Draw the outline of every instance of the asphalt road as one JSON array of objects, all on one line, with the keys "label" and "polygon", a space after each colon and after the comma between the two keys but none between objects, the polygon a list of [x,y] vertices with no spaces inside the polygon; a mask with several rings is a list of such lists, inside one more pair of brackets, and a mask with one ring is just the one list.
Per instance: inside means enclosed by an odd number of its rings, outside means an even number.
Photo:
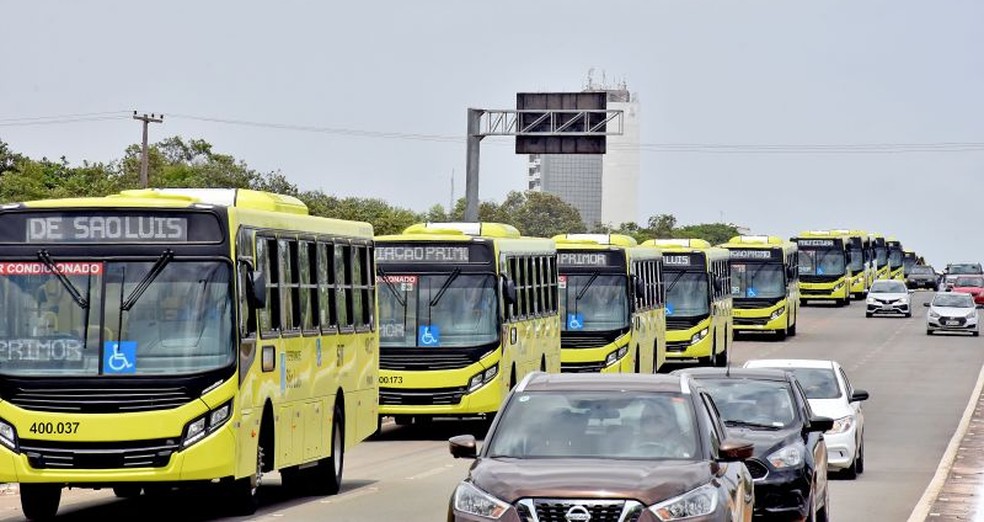
[{"label": "asphalt road", "polygon": [[[736,343],[733,358],[736,363],[752,358],[775,357],[834,358],[843,365],[856,388],[869,390],[871,398],[866,404],[866,471],[857,481],[834,479],[831,485],[831,515],[836,522],[905,521],[931,479],[967,404],[984,360],[984,339],[965,336],[941,335],[929,337],[925,334],[923,304],[929,294],[916,293],[913,318],[864,318],[862,302],[843,308],[812,306],[803,309],[798,335],[783,342],[745,338]],[[344,490],[337,496],[296,498],[285,495],[276,476],[267,477],[266,499],[260,511],[248,520],[330,520],[334,522],[392,521],[417,522],[444,520],[448,499],[456,483],[465,475],[469,462],[452,460],[447,451],[446,439],[453,435],[482,429],[480,425],[445,422],[426,428],[386,426],[381,437],[355,447],[347,454]],[[117,500],[110,492],[66,491],[59,519],[69,521],[108,520],[226,520],[215,507],[217,499],[212,495]],[[0,496],[0,522],[23,520],[16,495]]]}]

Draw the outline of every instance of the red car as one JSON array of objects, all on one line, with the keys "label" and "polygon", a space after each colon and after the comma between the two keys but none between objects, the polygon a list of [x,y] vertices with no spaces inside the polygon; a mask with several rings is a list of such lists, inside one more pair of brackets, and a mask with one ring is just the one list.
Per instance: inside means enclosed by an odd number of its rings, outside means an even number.
[{"label": "red car", "polygon": [[955,292],[966,293],[972,295],[974,300],[975,304],[980,305],[984,304],[984,276],[968,276],[959,276],[954,282],[951,291]]}]

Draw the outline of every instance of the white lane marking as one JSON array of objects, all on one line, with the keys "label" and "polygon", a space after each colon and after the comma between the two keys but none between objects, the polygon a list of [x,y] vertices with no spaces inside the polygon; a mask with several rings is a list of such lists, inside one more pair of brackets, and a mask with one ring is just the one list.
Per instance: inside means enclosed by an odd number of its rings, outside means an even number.
[{"label": "white lane marking", "polygon": [[963,438],[969,429],[971,419],[976,409],[984,384],[984,367],[982,367],[974,390],[966,407],[960,422],[949,443],[940,462],[936,473],[908,518],[906,522],[923,522],[930,515],[930,511],[936,499],[939,495],[952,468],[957,457],[958,449]]},{"label": "white lane marking", "polygon": [[443,467],[437,468],[432,469],[412,476],[406,477],[406,480],[415,480],[425,478],[445,472],[454,467],[453,465],[448,464]]},{"label": "white lane marking", "polygon": [[371,486],[369,487],[361,488],[351,492],[338,495],[330,499],[322,500],[319,502],[322,504],[333,504],[376,493],[379,491],[379,487]]}]

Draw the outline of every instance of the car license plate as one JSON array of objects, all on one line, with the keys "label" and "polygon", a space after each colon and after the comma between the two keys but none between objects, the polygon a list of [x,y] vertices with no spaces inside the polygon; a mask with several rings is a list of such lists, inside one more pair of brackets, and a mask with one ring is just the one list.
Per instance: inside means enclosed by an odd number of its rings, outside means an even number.
[{"label": "car license plate", "polygon": [[948,321],[944,321],[944,324],[948,326],[954,326],[959,324],[959,322],[955,320],[946,320]]}]

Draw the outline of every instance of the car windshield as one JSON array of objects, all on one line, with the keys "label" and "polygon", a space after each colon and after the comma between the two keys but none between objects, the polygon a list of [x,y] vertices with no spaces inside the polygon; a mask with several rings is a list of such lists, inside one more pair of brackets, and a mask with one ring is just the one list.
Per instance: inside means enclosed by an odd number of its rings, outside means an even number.
[{"label": "car windshield", "polygon": [[731,292],[733,297],[740,298],[779,298],[787,295],[782,263],[753,263],[731,262]]},{"label": "car windshield", "polygon": [[501,414],[496,428],[488,443],[488,456],[494,458],[585,458],[653,460],[658,459],[695,459],[697,455],[697,433],[694,414],[689,402],[683,395],[668,393],[610,392],[531,391],[514,395]]},{"label": "car windshield", "polygon": [[703,379],[698,378],[711,395],[726,425],[763,428],[768,429],[779,429],[791,426],[796,420],[793,397],[788,383],[781,381],[747,379],[743,378]]},{"label": "car windshield", "polygon": [[704,272],[679,272],[667,271],[664,275],[667,282],[667,291],[665,315],[679,317],[692,317],[706,315],[710,313],[710,293],[708,281],[708,274]]},{"label": "car windshield", "polygon": [[935,273],[932,267],[924,266],[914,266],[911,271],[912,274],[929,275],[934,275]]},{"label": "car windshield", "polygon": [[953,264],[948,266],[947,271],[948,274],[978,274],[982,273],[981,265],[977,264]]},{"label": "car windshield", "polygon": [[563,331],[589,331],[593,332],[618,330],[627,327],[629,323],[629,304],[627,288],[627,277],[623,275],[601,275],[596,274],[569,274],[560,276],[559,289],[561,317],[565,319],[562,324]]},{"label": "car windshield", "polygon": [[808,399],[832,399],[841,397],[841,394],[834,371],[830,368],[792,368],[791,371],[800,383]]},{"label": "car windshield", "polygon": [[882,280],[880,281],[875,281],[870,288],[869,293],[906,293],[907,291],[905,284],[899,281],[894,281]]},{"label": "car windshield", "polygon": [[962,293],[949,293],[945,294],[939,294],[935,296],[932,302],[932,306],[937,307],[966,308],[974,308],[975,304],[972,297],[968,294]]},{"label": "car windshield", "polygon": [[98,261],[72,262],[59,260],[54,266],[67,278],[63,282],[40,262],[0,262],[0,368],[0,374],[27,376],[73,375],[80,376],[104,376],[195,373],[230,365],[235,361],[234,332],[230,271],[225,262],[106,262]]},{"label": "car windshield", "polygon": [[377,277],[378,287],[380,346],[385,347],[423,347],[428,348],[477,346],[494,342],[498,339],[498,310],[496,299],[495,279],[491,274],[466,275],[454,272],[445,274],[385,274]]},{"label": "car windshield", "polygon": [[959,277],[954,281],[954,286],[959,287],[984,287],[984,278],[976,277]]},{"label": "car windshield", "polygon": [[845,252],[841,250],[804,250],[800,249],[798,254],[799,270],[799,275],[836,276],[844,275],[845,271]]}]

